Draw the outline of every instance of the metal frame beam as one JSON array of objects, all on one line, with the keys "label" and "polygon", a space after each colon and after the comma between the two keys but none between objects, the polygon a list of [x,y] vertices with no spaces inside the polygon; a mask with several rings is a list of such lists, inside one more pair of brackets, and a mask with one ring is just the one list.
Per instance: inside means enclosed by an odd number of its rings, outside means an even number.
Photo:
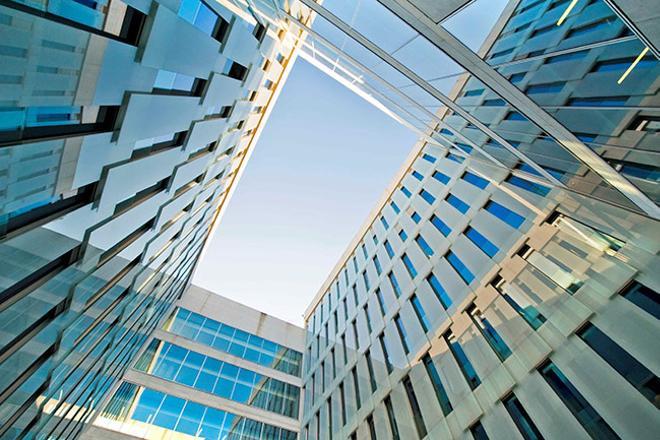
[{"label": "metal frame beam", "polygon": [[[458,64],[509,103],[528,119],[540,127],[565,148],[630,200],[644,212],[655,219],[660,218],[660,209],[652,200],[614,169],[599,156],[585,145],[569,130],[518,89],[443,27],[434,23],[420,12],[407,0],[377,0],[385,7],[427,39]],[[301,0],[307,4],[311,0]]]}]

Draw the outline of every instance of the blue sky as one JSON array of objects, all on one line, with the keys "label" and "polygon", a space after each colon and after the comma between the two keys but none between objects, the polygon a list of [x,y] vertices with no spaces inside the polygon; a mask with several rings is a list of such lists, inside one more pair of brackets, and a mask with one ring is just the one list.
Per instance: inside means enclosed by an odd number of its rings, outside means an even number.
[{"label": "blue sky", "polygon": [[218,228],[195,274],[193,283],[293,323],[302,324],[302,314],[413,147],[416,135],[369,104],[350,91],[300,58],[294,66]]}]

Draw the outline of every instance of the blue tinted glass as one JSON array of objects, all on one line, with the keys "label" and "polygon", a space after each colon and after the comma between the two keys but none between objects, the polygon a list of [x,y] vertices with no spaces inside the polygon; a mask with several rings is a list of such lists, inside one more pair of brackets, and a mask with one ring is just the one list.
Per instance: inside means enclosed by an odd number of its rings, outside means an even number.
[{"label": "blue tinted glass", "polygon": [[405,242],[407,239],[407,235],[403,229],[401,229],[398,234],[401,240]]},{"label": "blue tinted glass", "polygon": [[199,0],[182,0],[179,8],[178,15],[186,20],[192,24],[194,24],[194,22],[200,2]]},{"label": "blue tinted glass", "polygon": [[403,194],[407,197],[410,198],[412,194],[411,193],[405,186],[402,186],[400,189]]},{"label": "blue tinted glass", "polygon": [[386,230],[389,228],[389,225],[385,218],[382,216],[381,215],[380,220],[383,226]]},{"label": "blue tinted glass", "polygon": [[496,216],[496,217],[513,227],[517,229],[521,226],[525,219],[524,217],[520,215],[498,203],[493,201],[489,201],[485,206],[485,210]]},{"label": "blue tinted glass", "polygon": [[412,262],[408,256],[404,253],[401,258],[411,278],[416,278],[414,277],[418,274]]},{"label": "blue tinted glass", "polygon": [[445,310],[449,308],[452,303],[451,299],[443,287],[432,272],[426,279],[431,288]]},{"label": "blue tinted glass", "polygon": [[382,268],[380,264],[379,260],[377,256],[374,256],[373,259],[374,264],[376,271],[379,275],[382,273]]},{"label": "blue tinted glass", "polygon": [[388,240],[385,240],[384,245],[384,246],[389,257],[391,258],[394,256],[394,252],[391,245]]},{"label": "blue tinted glass", "polygon": [[410,300],[416,315],[424,331],[428,332],[430,325],[428,319],[424,310],[419,300],[416,295],[413,295]]},{"label": "blue tinted glass", "polygon": [[465,230],[465,235],[487,255],[492,258],[499,250],[496,246],[477,231],[471,227]]},{"label": "blue tinted glass", "polygon": [[457,197],[451,194],[450,194],[446,197],[446,201],[452,206],[462,213],[466,213],[469,209],[469,205]]},{"label": "blue tinted glass", "polygon": [[412,220],[416,223],[420,223],[419,222],[421,219],[420,215],[417,212],[413,212],[411,215]]},{"label": "blue tinted glass", "polygon": [[506,182],[525,190],[536,194],[542,196],[546,196],[550,192],[550,188],[544,186],[536,183],[534,183],[514,175],[510,175]]},{"label": "blue tinted glass", "polygon": [[654,290],[635,281],[631,285],[625,288],[621,295],[628,300],[657,319],[660,319],[660,295]]},{"label": "blue tinted glass", "polygon": [[213,12],[205,5],[201,3],[196,17],[194,23],[195,26],[206,34],[211,35],[213,32],[216,23],[219,17]]},{"label": "blue tinted glass", "polygon": [[408,339],[406,331],[404,326],[399,315],[397,315],[394,319],[396,327],[400,337],[402,344],[405,353],[409,353],[410,350],[409,347]]},{"label": "blue tinted glass", "polygon": [[522,406],[515,395],[511,394],[510,396],[503,400],[504,405],[508,413],[509,413],[515,424],[525,440],[543,440],[543,437],[536,427],[531,418]]},{"label": "blue tinted glass", "polygon": [[557,82],[553,83],[541,84],[530,86],[526,89],[527,94],[544,93],[559,93],[563,88],[566,82]]},{"label": "blue tinted glass", "polygon": [[434,254],[434,252],[427,242],[424,239],[421,235],[418,235],[415,239],[419,246],[426,255],[430,257]]},{"label": "blue tinted glass", "polygon": [[657,402],[660,392],[660,381],[657,376],[599,329],[589,322],[586,326],[577,333],[580,338],[588,345],[633,386],[640,391],[643,396],[653,403]]},{"label": "blue tinted glass", "polygon": [[400,209],[399,208],[393,200],[392,202],[391,200],[390,205],[396,214],[400,213]]},{"label": "blue tinted glass", "polygon": [[441,220],[437,217],[438,216],[433,215],[430,220],[431,222],[442,235],[446,237],[451,233],[451,229]]},{"label": "blue tinted glass", "polygon": [[474,280],[474,276],[472,273],[454,253],[451,251],[446,254],[445,257],[449,263],[466,283],[469,284]]},{"label": "blue tinted glass", "polygon": [[427,203],[432,204],[435,202],[435,197],[427,191],[424,189],[422,189],[419,194]]},{"label": "blue tinted glass", "polygon": [[425,368],[433,386],[438,402],[440,405],[444,415],[446,416],[452,412],[453,408],[450,402],[446,391],[443,385],[437,369],[430,355],[427,352],[422,359]]},{"label": "blue tinted glass", "polygon": [[435,171],[432,176],[435,179],[444,184],[446,184],[450,181],[450,177],[445,174],[438,171]]},{"label": "blue tinted glass", "polygon": [[447,343],[467,382],[471,389],[475,389],[481,382],[479,377],[470,361],[467,357],[459,342],[453,339],[446,339]]},{"label": "blue tinted glass", "polygon": [[466,181],[479,188],[483,189],[487,187],[488,185],[488,181],[470,172],[466,172],[463,176],[462,178]]},{"label": "blue tinted glass", "polygon": [[436,158],[428,154],[425,154],[421,157],[425,160],[431,163],[435,163],[436,162]]},{"label": "blue tinted glass", "polygon": [[566,377],[550,360],[546,364],[540,367],[539,371],[543,377],[560,398],[566,406],[589,434],[593,439],[619,439],[619,437]]},{"label": "blue tinted glass", "polygon": [[447,159],[448,159],[458,163],[464,163],[462,162],[466,159],[464,157],[451,153],[450,153],[446,155]]},{"label": "blue tinted glass", "polygon": [[401,294],[401,290],[397,280],[396,277],[393,272],[388,273],[388,278],[390,282],[396,296],[399,297]]},{"label": "blue tinted glass", "polygon": [[423,176],[418,172],[414,170],[413,170],[412,174],[417,180],[421,181],[423,180]]},{"label": "blue tinted glass", "polygon": [[503,361],[511,355],[511,350],[498,333],[486,317],[480,312],[475,311],[474,313],[471,313],[471,317],[479,330],[500,359]]}]

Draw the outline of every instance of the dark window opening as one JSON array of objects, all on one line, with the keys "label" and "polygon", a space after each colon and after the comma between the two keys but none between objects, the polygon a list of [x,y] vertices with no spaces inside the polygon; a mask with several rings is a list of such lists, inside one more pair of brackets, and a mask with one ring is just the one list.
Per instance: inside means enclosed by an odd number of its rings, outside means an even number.
[{"label": "dark window opening", "polygon": [[140,11],[130,6],[127,6],[119,36],[126,43],[136,46],[138,45],[145,21],[147,16]]},{"label": "dark window opening", "polygon": [[[82,115],[79,119],[79,123],[74,123],[58,125],[22,126],[14,130],[4,132],[0,131],[0,147],[11,145],[18,143],[24,143],[45,140],[52,138],[69,137],[112,131],[115,126],[120,106],[100,106],[96,115],[95,122],[82,122]],[[80,114],[95,111],[91,106],[89,107],[80,107]]]},{"label": "dark window opening", "polygon": [[96,195],[97,182],[79,188],[76,194],[19,214],[7,214],[8,219],[4,222],[0,216],[0,240],[8,238],[24,232],[29,229],[33,229],[67,213],[75,210],[89,203],[93,202]]},{"label": "dark window opening", "polygon": [[257,41],[262,42],[264,37],[266,34],[267,28],[260,23],[257,23],[253,32],[253,34]]},{"label": "dark window opening", "polygon": [[248,72],[248,68],[236,62],[231,60],[227,60],[222,73],[227,76],[242,81],[247,77]]}]

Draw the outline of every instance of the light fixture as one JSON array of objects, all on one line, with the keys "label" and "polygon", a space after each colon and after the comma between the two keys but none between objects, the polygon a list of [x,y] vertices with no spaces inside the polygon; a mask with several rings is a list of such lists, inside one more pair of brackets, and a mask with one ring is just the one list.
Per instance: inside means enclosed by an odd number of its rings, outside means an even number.
[{"label": "light fixture", "polygon": [[566,9],[557,22],[557,26],[559,26],[563,23],[570,13],[575,6],[577,4],[578,0],[572,0],[571,2]]},{"label": "light fixture", "polygon": [[646,47],[645,47],[635,60],[632,63],[628,68],[617,81],[617,84],[621,84],[632,71],[635,67],[648,52],[650,48]]}]

